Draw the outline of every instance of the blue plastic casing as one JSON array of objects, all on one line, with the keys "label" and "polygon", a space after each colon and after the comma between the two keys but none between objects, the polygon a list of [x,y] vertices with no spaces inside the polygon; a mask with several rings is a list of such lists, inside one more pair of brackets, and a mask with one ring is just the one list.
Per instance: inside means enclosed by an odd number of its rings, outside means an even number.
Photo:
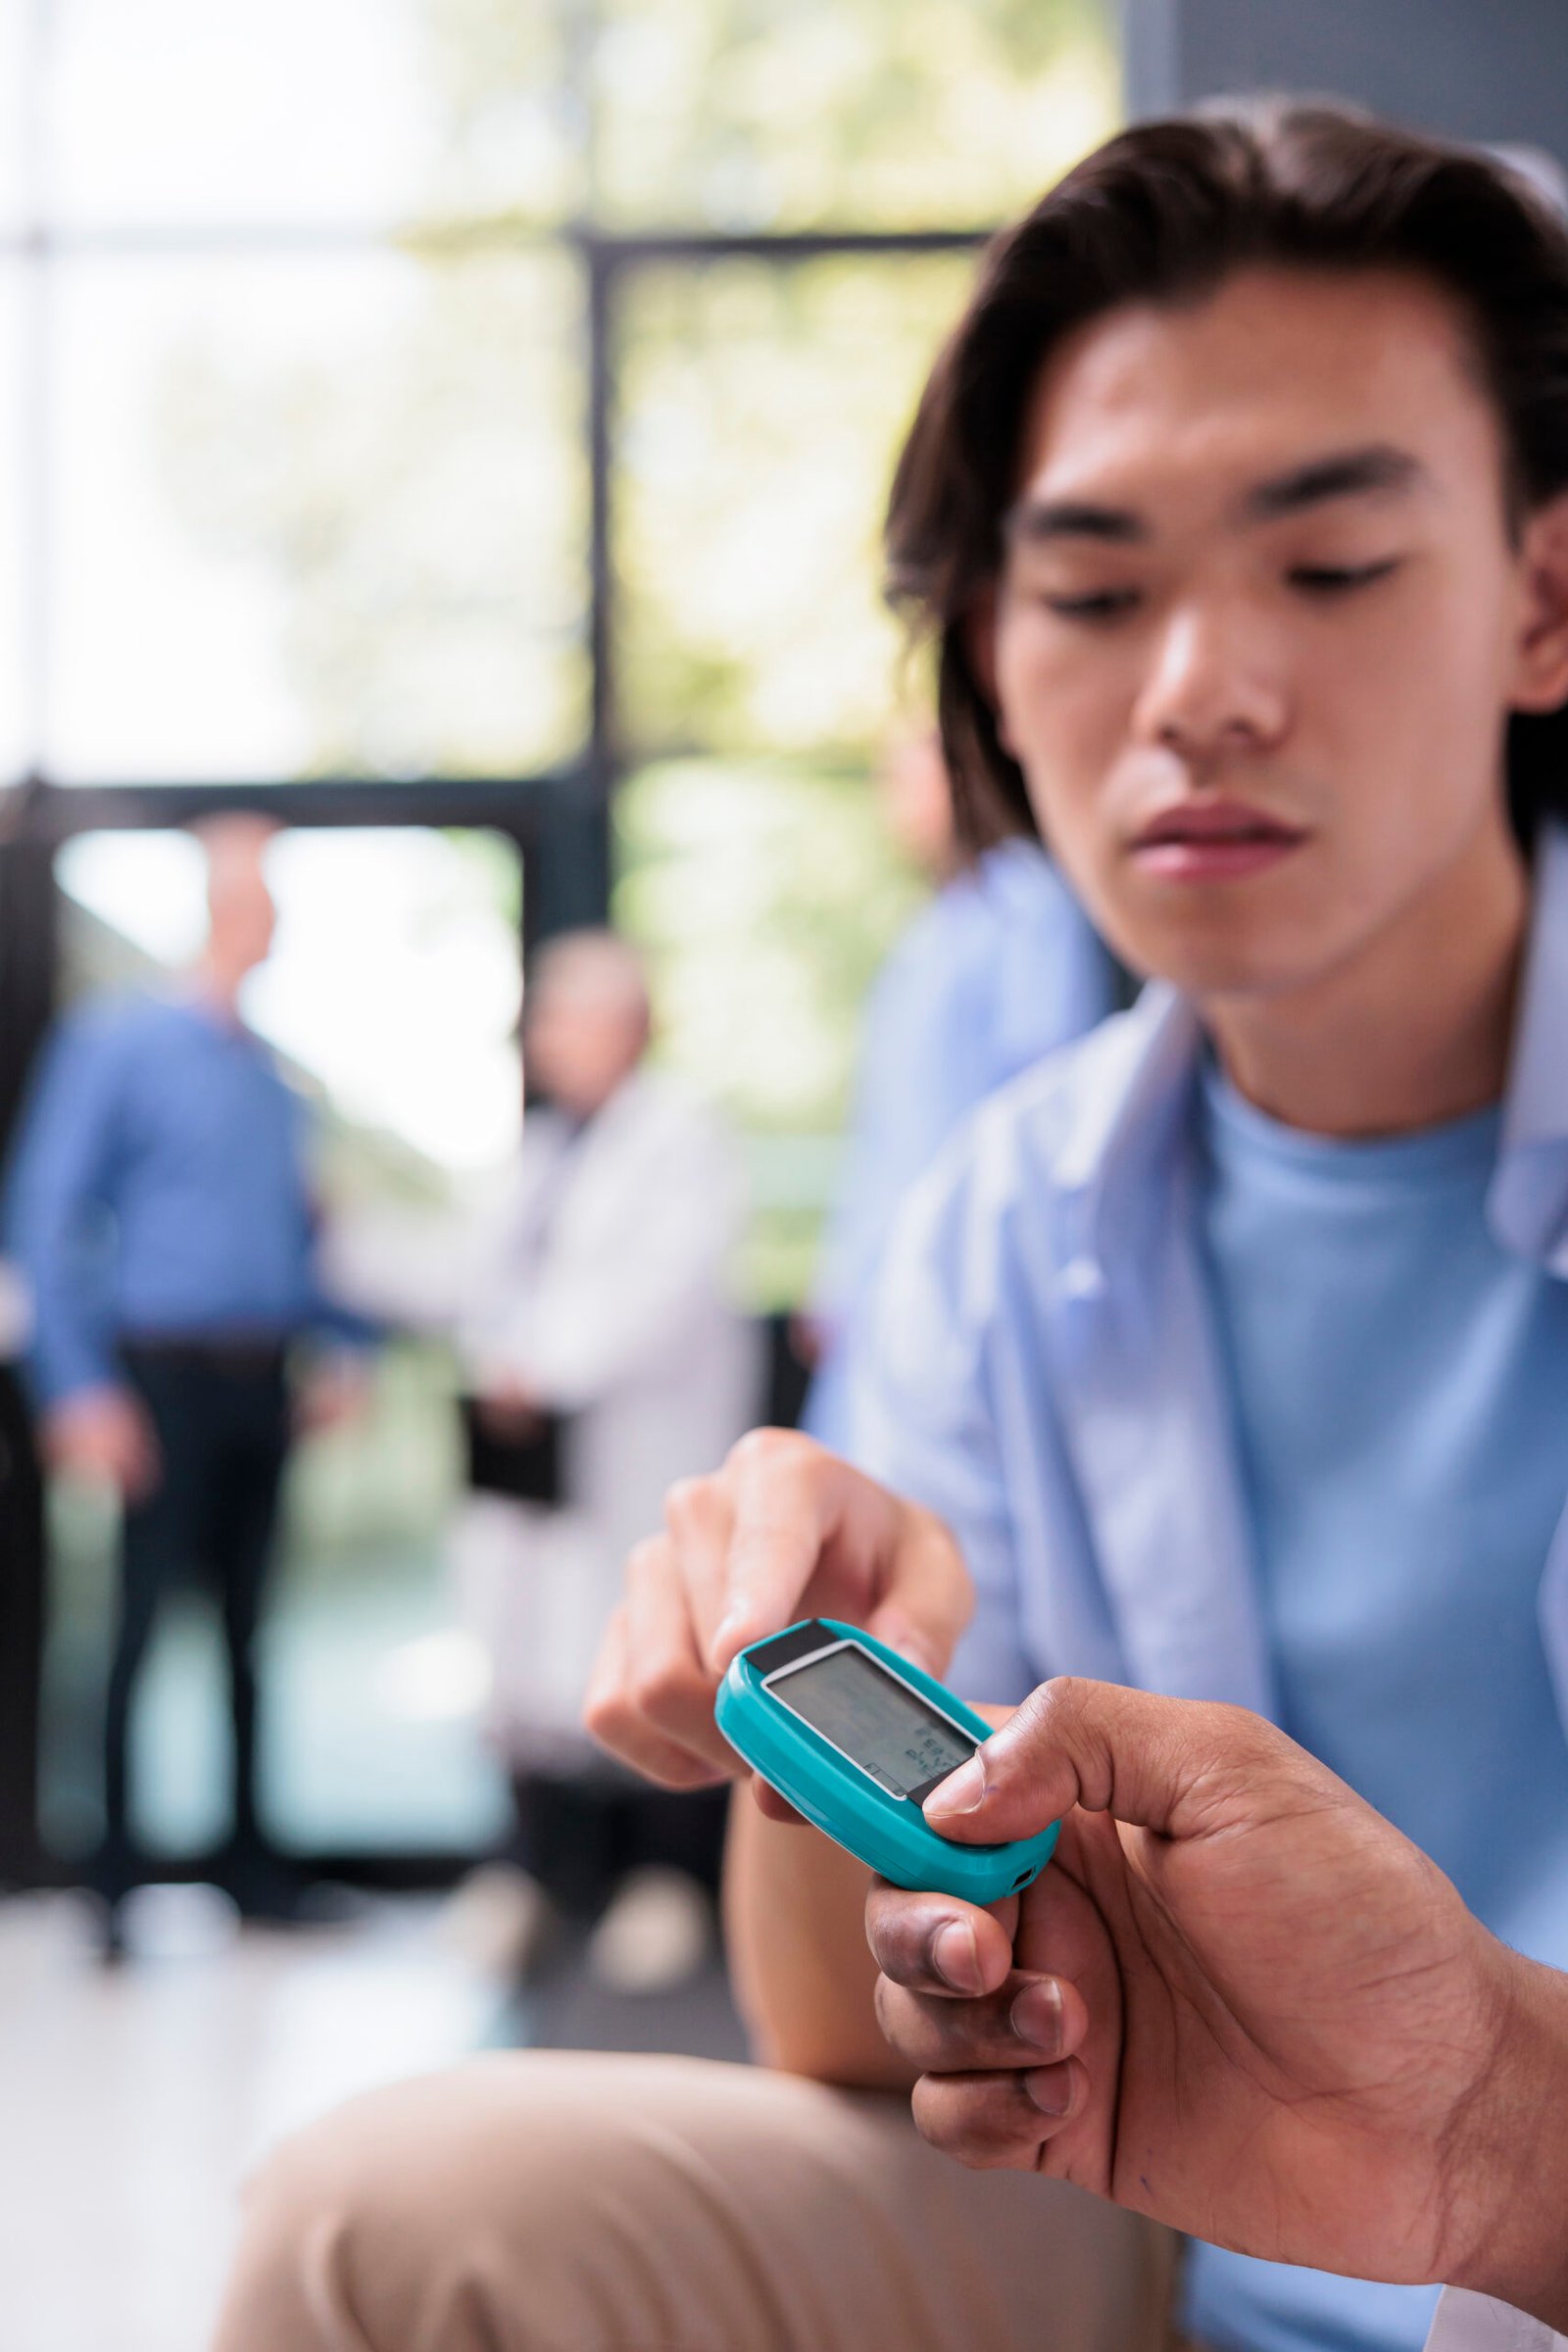
[{"label": "blue plastic casing", "polygon": [[949,1840],[927,1825],[919,1805],[885,1788],[767,1689],[763,1678],[833,1642],[851,1642],[979,1743],[994,1728],[944,1686],[862,1629],[825,1618],[808,1620],[748,1647],[734,1659],[716,1694],[715,1717],[719,1730],[747,1763],[816,1827],[890,1882],[908,1890],[942,1890],[982,1906],[1029,1885],[1051,1858],[1059,1824],[1026,1839],[996,1845],[965,1845]]}]

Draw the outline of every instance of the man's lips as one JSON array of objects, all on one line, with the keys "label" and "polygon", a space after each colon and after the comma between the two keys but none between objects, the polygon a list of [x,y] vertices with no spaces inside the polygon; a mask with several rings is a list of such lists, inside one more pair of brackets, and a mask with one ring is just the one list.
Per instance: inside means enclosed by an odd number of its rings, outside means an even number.
[{"label": "man's lips", "polygon": [[1246,878],[1278,863],[1306,839],[1305,832],[1246,804],[1210,802],[1176,806],[1154,815],[1132,841],[1131,852],[1143,871],[1166,880],[1202,881]]}]

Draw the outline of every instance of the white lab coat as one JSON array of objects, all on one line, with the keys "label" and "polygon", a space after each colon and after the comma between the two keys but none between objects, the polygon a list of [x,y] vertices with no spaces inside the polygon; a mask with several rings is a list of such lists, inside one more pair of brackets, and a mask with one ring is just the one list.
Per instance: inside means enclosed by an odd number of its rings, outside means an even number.
[{"label": "white lab coat", "polygon": [[760,1334],[730,1303],[727,1276],[743,1219],[744,1192],[735,1150],[716,1119],[667,1078],[643,1070],[628,1080],[577,1139],[556,1113],[530,1110],[514,1179],[485,1246],[462,1344],[473,1387],[512,1375],[569,1420],[564,1455],[564,1508],[547,1509],[481,1493],[466,1499],[453,1543],[466,1612],[491,1659],[491,1729],[515,1762],[573,1765],[590,1752],[580,1720],[585,1685],[608,1620],[622,1592],[626,1553],[639,1539],[661,1529],[663,1494],[675,1479],[715,1469],[761,1406]]}]

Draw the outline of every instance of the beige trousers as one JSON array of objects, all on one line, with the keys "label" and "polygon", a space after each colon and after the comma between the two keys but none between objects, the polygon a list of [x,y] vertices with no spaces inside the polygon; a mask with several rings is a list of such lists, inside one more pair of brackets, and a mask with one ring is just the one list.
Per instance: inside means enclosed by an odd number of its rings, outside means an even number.
[{"label": "beige trousers", "polygon": [[219,2327],[216,2352],[1163,2352],[1176,2240],[1155,2226],[1031,2174],[966,2172],[920,2141],[902,2099],[838,2091],[786,2075],[686,2059],[539,2052],[499,2054],[363,2097],[281,2147],[250,2187],[241,2250]]}]

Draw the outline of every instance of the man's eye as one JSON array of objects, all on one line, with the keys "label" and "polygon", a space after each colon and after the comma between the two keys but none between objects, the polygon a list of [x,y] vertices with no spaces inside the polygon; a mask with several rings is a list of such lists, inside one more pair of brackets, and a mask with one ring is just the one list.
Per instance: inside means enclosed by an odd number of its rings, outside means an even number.
[{"label": "man's eye", "polygon": [[1398,568],[1400,558],[1390,558],[1357,566],[1306,565],[1295,566],[1288,575],[1292,585],[1313,595],[1331,597],[1368,585],[1391,574]]},{"label": "man's eye", "polygon": [[1047,595],[1044,600],[1048,608],[1059,616],[1077,620],[1100,621],[1113,619],[1134,609],[1138,601],[1138,592],[1132,588],[1093,592],[1075,596]]}]

